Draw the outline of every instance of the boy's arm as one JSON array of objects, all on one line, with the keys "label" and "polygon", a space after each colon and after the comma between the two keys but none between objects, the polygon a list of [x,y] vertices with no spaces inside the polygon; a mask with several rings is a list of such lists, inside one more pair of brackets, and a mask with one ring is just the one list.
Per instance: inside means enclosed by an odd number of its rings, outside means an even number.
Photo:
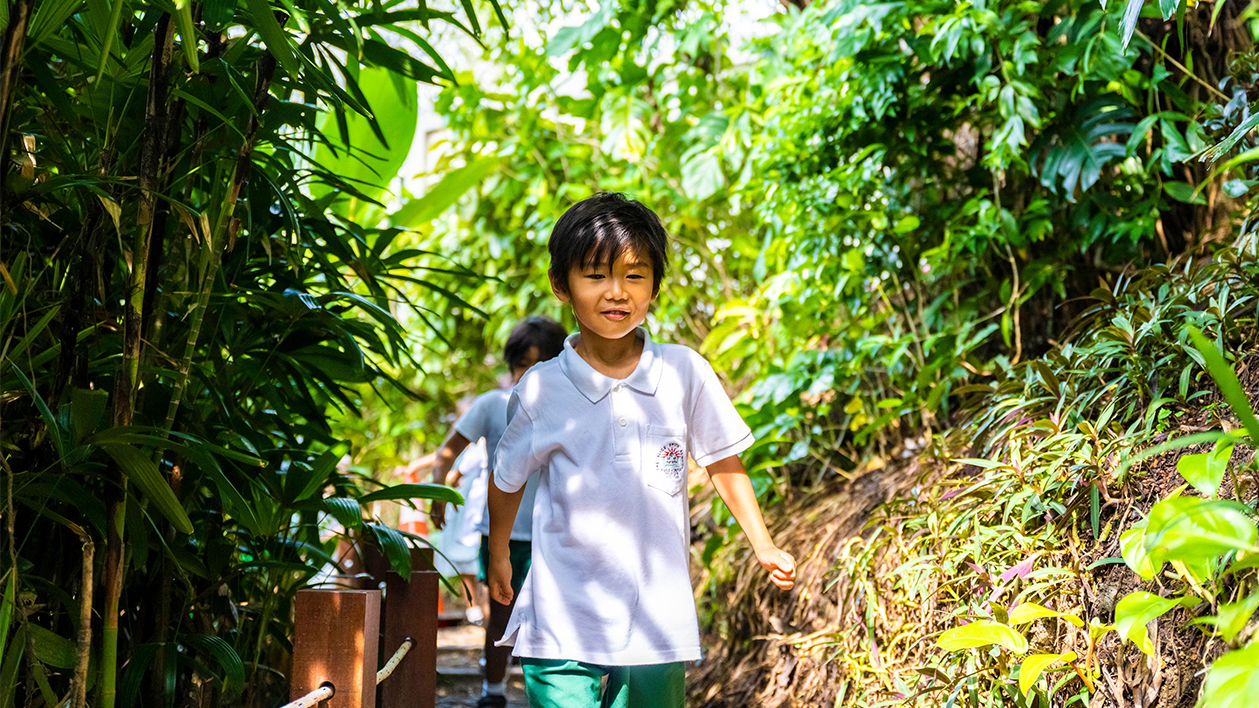
[{"label": "boy's arm", "polygon": [[782,590],[793,588],[795,577],[795,562],[793,557],[774,544],[765,525],[753,487],[741,462],[735,454],[712,463],[706,469],[718,494],[729,509],[747,537],[759,562],[770,574],[771,581]]},{"label": "boy's arm", "polygon": [[510,558],[510,535],[524,492],[523,487],[514,492],[507,492],[500,489],[492,475],[488,488],[489,531],[488,542],[489,547],[488,572],[488,580],[490,596],[493,601],[505,605],[511,604],[513,598],[512,581],[512,568]]},{"label": "boy's arm", "polygon": [[[447,476],[454,462],[470,443],[468,439],[456,430],[452,430],[435,455],[432,471],[432,480],[434,484],[448,484]],[[441,530],[445,525],[446,501],[435,500],[431,503],[430,512],[430,517],[435,528]],[[452,480],[451,485],[456,486],[459,480]]]}]

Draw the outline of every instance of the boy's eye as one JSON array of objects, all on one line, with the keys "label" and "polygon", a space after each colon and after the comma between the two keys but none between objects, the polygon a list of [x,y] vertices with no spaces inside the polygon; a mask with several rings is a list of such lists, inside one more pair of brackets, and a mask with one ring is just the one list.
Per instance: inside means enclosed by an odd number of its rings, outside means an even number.
[{"label": "boy's eye", "polygon": [[584,276],[591,279],[602,279],[605,277],[604,274],[598,273],[591,273]]}]

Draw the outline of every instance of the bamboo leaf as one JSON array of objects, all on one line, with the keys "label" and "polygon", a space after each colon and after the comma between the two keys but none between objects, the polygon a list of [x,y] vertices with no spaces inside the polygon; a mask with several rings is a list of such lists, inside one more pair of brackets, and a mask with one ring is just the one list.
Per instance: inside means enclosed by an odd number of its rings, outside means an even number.
[{"label": "bamboo leaf", "polygon": [[191,0],[176,0],[176,22],[189,72],[194,74],[199,73],[198,38],[192,16]]},{"label": "bamboo leaf", "polygon": [[180,533],[191,534],[194,528],[189,518],[155,463],[147,456],[131,445],[120,443],[107,443],[100,446],[119,466],[136,485],[145,497]]},{"label": "bamboo leaf", "polygon": [[475,158],[465,166],[446,173],[423,197],[410,201],[403,207],[389,216],[390,223],[399,227],[415,229],[432,221],[457,202],[462,195],[479,183],[500,166],[503,159],[493,156]]},{"label": "bamboo leaf", "polygon": [[206,0],[202,10],[206,31],[215,33],[219,33],[234,21],[237,0]]},{"label": "bamboo leaf", "polygon": [[245,0],[254,20],[254,25],[267,48],[287,74],[294,78],[299,77],[301,64],[296,50],[287,34],[276,19],[273,9],[266,0]]},{"label": "bamboo leaf", "polygon": [[56,418],[52,413],[47,404],[32,383],[16,365],[11,365],[12,370],[32,398],[45,424],[59,457],[65,460],[71,448],[67,435]]}]

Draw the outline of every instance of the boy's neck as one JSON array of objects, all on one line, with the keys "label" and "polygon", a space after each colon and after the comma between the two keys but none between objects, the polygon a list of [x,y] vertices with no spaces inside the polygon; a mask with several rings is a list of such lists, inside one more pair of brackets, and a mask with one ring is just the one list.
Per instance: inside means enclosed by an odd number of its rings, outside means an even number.
[{"label": "boy's neck", "polygon": [[595,370],[604,375],[614,379],[623,379],[629,377],[636,369],[645,345],[636,328],[625,336],[617,339],[607,339],[590,332],[579,323],[580,336],[573,350]]}]

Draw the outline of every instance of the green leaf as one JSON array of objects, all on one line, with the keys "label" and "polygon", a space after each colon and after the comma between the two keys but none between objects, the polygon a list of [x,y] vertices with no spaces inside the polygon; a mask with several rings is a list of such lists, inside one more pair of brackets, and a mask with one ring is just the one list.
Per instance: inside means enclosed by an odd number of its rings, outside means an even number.
[{"label": "green leaf", "polygon": [[1125,11],[1120,23],[1122,38],[1122,47],[1126,49],[1135,30],[1137,21],[1145,0],[1128,0]]},{"label": "green leaf", "polygon": [[1120,539],[1122,556],[1126,565],[1143,579],[1147,581],[1153,578],[1158,569],[1154,565],[1144,547],[1145,532],[1147,521],[1143,519],[1121,535]]},{"label": "green leaf", "polygon": [[683,190],[692,200],[701,201],[718,193],[725,185],[725,178],[722,170],[720,156],[711,150],[705,149],[697,152],[691,151],[684,159],[681,168]]},{"label": "green leaf", "polygon": [[25,626],[30,638],[35,657],[43,663],[56,668],[69,670],[74,668],[77,654],[76,646],[74,642],[59,635],[48,629],[28,622]]},{"label": "green leaf", "polygon": [[1259,696],[1259,642],[1254,642],[1247,647],[1224,654],[1212,664],[1204,681],[1200,700],[1198,704],[1201,708],[1252,708],[1255,696]]},{"label": "green leaf", "polygon": [[1176,11],[1180,4],[1180,0],[1159,0],[1159,5],[1160,11],[1164,20],[1169,19]]},{"label": "green leaf", "polygon": [[1237,179],[1233,179],[1225,182],[1222,186],[1222,191],[1229,197],[1235,199],[1242,197],[1249,191],[1251,185],[1247,183],[1248,181]]},{"label": "green leaf", "polygon": [[1215,497],[1224,477],[1228,462],[1233,451],[1233,445],[1225,440],[1216,441],[1212,452],[1182,456],[1177,462],[1177,469],[1181,474],[1193,487],[1206,496]]},{"label": "green leaf", "polygon": [[439,182],[428,191],[424,196],[409,202],[389,217],[390,223],[398,227],[415,229],[432,221],[448,208],[456,203],[463,194],[483,180],[501,164],[501,158],[491,156],[475,158],[465,166],[446,173]]},{"label": "green leaf", "polygon": [[96,81],[99,81],[112,54],[112,49],[115,38],[119,33],[118,28],[122,10],[125,0],[114,0],[111,7],[108,22],[99,36],[101,43],[101,49],[97,68]]},{"label": "green leaf", "polygon": [[456,490],[450,487],[442,485],[418,483],[396,485],[377,490],[358,498],[359,503],[363,504],[385,500],[399,500],[422,499],[439,500],[453,504],[462,505],[465,501],[461,494]]},{"label": "green leaf", "polygon": [[197,50],[198,36],[196,32],[192,16],[192,0],[176,0],[176,23],[179,30],[182,47],[188,67],[188,71],[195,74],[199,72],[199,60]]},{"label": "green leaf", "polygon": [[1025,697],[1048,665],[1060,662],[1072,662],[1078,657],[1073,651],[1060,654],[1035,654],[1027,656],[1021,665],[1019,675],[1019,689]]},{"label": "green leaf", "polygon": [[1180,604],[1179,599],[1166,599],[1142,590],[1128,594],[1115,606],[1115,629],[1124,641],[1133,641],[1145,654],[1152,654],[1152,646],[1147,635],[1147,626],[1149,622],[1169,611]]},{"label": "green leaf", "polygon": [[[349,183],[367,199],[378,200],[385,194],[405,160],[414,138],[419,115],[418,90],[415,81],[395,77],[384,69],[363,68],[356,81],[372,105],[372,118],[353,113],[344,116],[348,136],[340,137],[336,127],[337,115],[331,112],[326,118],[322,129],[331,144],[321,143],[315,151],[315,162],[323,169]],[[334,209],[343,216],[354,217],[359,204],[347,195],[334,200]],[[311,191],[317,198],[335,189],[331,184],[319,183]]]},{"label": "green leaf", "polygon": [[72,447],[64,430],[30,380],[16,365],[11,365],[12,370],[32,398],[34,403],[44,422],[58,456],[63,459],[67,456]]},{"label": "green leaf", "polygon": [[1259,111],[1252,111],[1249,117],[1224,139],[1203,153],[1201,161],[1214,161],[1224,154],[1230,151],[1249,132],[1259,125]]},{"label": "green leaf", "polygon": [[1161,566],[1162,562],[1177,560],[1192,564],[1200,564],[1205,560],[1212,560],[1229,551],[1259,552],[1255,544],[1259,531],[1248,515],[1250,507],[1227,501],[1209,501],[1197,498],[1173,497],[1157,502],[1150,511],[1144,542],[1145,549],[1156,566]]},{"label": "green leaf", "polygon": [[1058,612],[1033,602],[1023,602],[1008,612],[1008,622],[1012,627],[1028,623],[1038,618],[1051,617],[1059,617],[1076,626],[1081,628],[1085,625],[1080,618],[1073,614]]},{"label": "green leaf", "polygon": [[112,457],[119,467],[137,486],[145,498],[180,532],[186,534],[192,533],[193,527],[189,518],[155,463],[148,457],[132,446],[124,443],[100,444],[100,448]]},{"label": "green leaf", "polygon": [[294,46],[276,18],[273,9],[266,0],[245,0],[254,21],[254,25],[267,48],[288,75],[295,78],[300,75],[301,64]]},{"label": "green leaf", "polygon": [[895,233],[900,234],[908,233],[918,229],[921,223],[918,217],[911,215],[899,220],[894,229]]},{"label": "green leaf", "polygon": [[234,21],[237,0],[205,0],[203,7],[203,17],[207,32],[219,33]]},{"label": "green leaf", "polygon": [[996,644],[1016,653],[1024,653],[1027,649],[1027,639],[1006,625],[988,620],[979,620],[969,624],[944,631],[937,640],[937,646],[947,651],[956,651],[968,648],[986,646]]},{"label": "green leaf", "polygon": [[361,505],[357,500],[343,497],[330,497],[322,499],[325,509],[346,529],[360,527],[363,522]]},{"label": "green leaf", "polygon": [[237,695],[244,687],[246,676],[246,672],[242,661],[232,646],[219,636],[195,634],[183,636],[183,640],[195,648],[212,656],[214,660],[223,670],[223,678],[224,692],[229,695]]},{"label": "green leaf", "polygon": [[366,525],[373,533],[379,546],[391,565],[393,572],[402,577],[409,580],[411,572],[411,560],[410,549],[404,537],[394,528],[376,523],[370,523]]},{"label": "green leaf", "polygon": [[1201,194],[1196,193],[1194,186],[1184,182],[1175,181],[1163,183],[1164,190],[1168,196],[1177,201],[1184,203],[1206,205],[1205,197]]},{"label": "green leaf", "polygon": [[1205,360],[1207,369],[1217,384],[1233,412],[1243,424],[1253,444],[1259,444],[1259,422],[1240,383],[1233,368],[1228,365],[1220,351],[1194,326],[1188,324],[1187,329],[1189,336],[1195,347]]},{"label": "green leaf", "polygon": [[1216,625],[1222,639],[1226,642],[1231,642],[1245,627],[1259,606],[1259,590],[1235,603],[1220,605],[1217,609],[1216,617],[1203,618]]},{"label": "green leaf", "polygon": [[0,580],[4,585],[3,593],[0,593],[0,657],[5,656],[5,648],[16,599],[16,572],[11,567]]}]

